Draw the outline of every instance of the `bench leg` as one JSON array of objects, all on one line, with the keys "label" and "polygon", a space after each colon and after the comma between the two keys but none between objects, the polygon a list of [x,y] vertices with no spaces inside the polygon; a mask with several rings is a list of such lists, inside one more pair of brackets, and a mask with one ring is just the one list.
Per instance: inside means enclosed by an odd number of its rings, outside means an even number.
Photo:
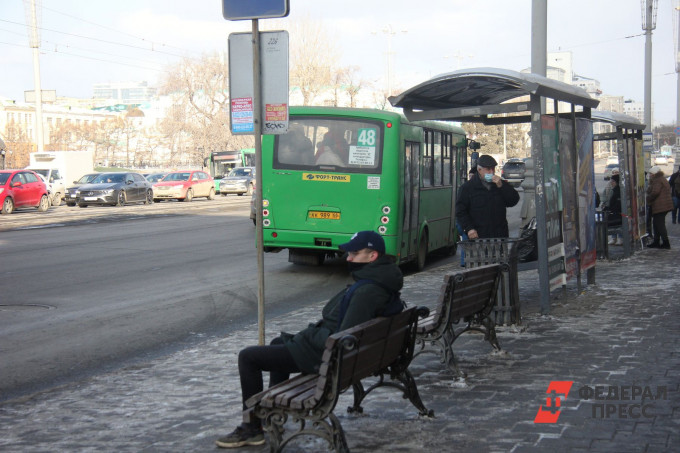
[{"label": "bench leg", "polygon": [[408,369],[407,369],[392,377],[402,383],[402,386],[396,386],[403,391],[405,398],[408,398],[411,403],[418,409],[421,416],[434,417],[434,411],[426,408],[419,395],[416,383],[412,375]]},{"label": "bench leg", "polygon": [[486,341],[488,341],[495,349],[500,351],[501,349],[500,345],[497,338],[495,330],[495,323],[489,318],[487,317],[482,320],[482,322],[485,328],[484,337]]},{"label": "bench leg", "polygon": [[[309,419],[301,417],[295,413],[290,413],[284,410],[278,409],[267,409],[261,408],[257,411],[258,417],[262,418],[262,423],[269,445],[271,453],[278,453],[282,452],[288,443],[297,437],[310,435],[320,437],[326,440],[334,452],[343,453],[350,453],[342,426],[338,418],[331,411],[325,418],[319,419],[313,418]],[[285,430],[284,426],[288,419],[290,414],[291,423],[297,424],[297,429],[289,435],[284,437]]]},{"label": "bench leg", "polygon": [[331,422],[332,430],[332,447],[335,452],[342,453],[350,453],[350,452],[343,429],[338,418],[331,412],[328,416]]},{"label": "bench leg", "polygon": [[361,403],[367,394],[361,382],[352,384],[353,392],[353,402],[354,400],[353,406],[347,408],[348,413],[363,413],[363,409]]}]

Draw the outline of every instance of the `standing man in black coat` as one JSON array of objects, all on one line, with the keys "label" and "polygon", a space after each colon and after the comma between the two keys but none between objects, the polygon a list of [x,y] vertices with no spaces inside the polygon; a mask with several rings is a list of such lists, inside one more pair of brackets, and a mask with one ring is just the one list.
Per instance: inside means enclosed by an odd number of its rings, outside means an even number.
[{"label": "standing man in black coat", "polygon": [[487,238],[506,238],[510,235],[506,216],[506,208],[514,206],[519,202],[520,197],[517,191],[508,183],[495,174],[496,161],[491,155],[481,155],[477,162],[477,174],[461,186],[456,203],[456,219],[470,239]]}]

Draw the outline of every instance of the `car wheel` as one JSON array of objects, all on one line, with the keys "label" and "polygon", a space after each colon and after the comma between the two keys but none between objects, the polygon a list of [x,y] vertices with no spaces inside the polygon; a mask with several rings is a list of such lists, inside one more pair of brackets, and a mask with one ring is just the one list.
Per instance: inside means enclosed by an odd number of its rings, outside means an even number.
[{"label": "car wheel", "polygon": [[40,200],[38,207],[38,211],[40,212],[44,212],[48,210],[50,206],[50,203],[48,198],[47,195],[43,195]]},{"label": "car wheel", "polygon": [[2,206],[1,210],[2,214],[10,214],[13,212],[14,208],[14,204],[13,199],[8,196],[5,200]]},{"label": "car wheel", "polygon": [[214,200],[215,198],[215,192],[213,188],[211,188],[208,195],[207,199],[210,200]]},{"label": "car wheel", "polygon": [[60,193],[56,193],[51,202],[52,206],[60,206],[62,201],[63,197]]},{"label": "car wheel", "polygon": [[221,192],[220,192],[221,196],[225,196],[225,197],[229,194]]},{"label": "car wheel", "polygon": [[152,190],[148,190],[145,197],[144,204],[152,204],[154,200],[153,198],[153,194]]},{"label": "car wheel", "polygon": [[243,196],[243,193],[239,193],[236,195],[240,196]]},{"label": "car wheel", "polygon": [[155,198],[153,199],[154,203],[160,203],[161,200],[157,198]]},{"label": "car wheel", "polygon": [[185,202],[191,202],[193,198],[193,193],[192,189],[188,189],[186,195],[184,199]]},{"label": "car wheel", "polygon": [[83,204],[81,203],[77,205],[81,208],[85,208],[89,205],[85,204]]},{"label": "car wheel", "polygon": [[124,206],[126,202],[126,196],[125,191],[121,190],[118,195],[116,203],[116,206]]},{"label": "car wheel", "polygon": [[76,203],[66,203],[67,206],[72,207],[76,206]]}]

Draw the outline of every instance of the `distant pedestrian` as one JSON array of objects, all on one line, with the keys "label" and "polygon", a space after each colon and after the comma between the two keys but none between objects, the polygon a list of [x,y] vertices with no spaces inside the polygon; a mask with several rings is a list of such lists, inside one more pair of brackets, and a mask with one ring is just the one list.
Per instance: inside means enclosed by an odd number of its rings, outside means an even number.
[{"label": "distant pedestrian", "polygon": [[653,166],[649,171],[650,178],[647,193],[647,208],[651,209],[654,239],[652,243],[647,246],[651,248],[671,249],[665,223],[666,214],[673,209],[673,203],[671,195],[671,188],[662,171],[658,166]]},{"label": "distant pedestrian", "polygon": [[671,211],[672,223],[675,224],[680,221],[680,165],[674,174],[670,175],[669,184],[671,188],[671,192],[673,203],[673,210]]},{"label": "distant pedestrian", "polygon": [[[621,200],[619,180],[620,176],[621,175],[617,174],[611,176],[610,183],[611,189],[607,203],[604,207],[604,209],[608,214],[608,219],[607,223],[609,228],[620,228],[622,224],[621,209]],[[611,237],[608,243],[610,245],[623,245],[623,239],[619,229],[619,233],[611,234]]]}]

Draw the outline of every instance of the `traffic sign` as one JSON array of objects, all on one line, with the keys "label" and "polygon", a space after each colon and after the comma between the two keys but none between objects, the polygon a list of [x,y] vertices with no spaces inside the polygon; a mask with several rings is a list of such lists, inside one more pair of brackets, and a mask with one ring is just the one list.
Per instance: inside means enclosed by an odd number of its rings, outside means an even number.
[{"label": "traffic sign", "polygon": [[223,17],[228,20],[242,20],[268,18],[286,17],[289,13],[289,0],[259,0],[255,1],[233,0],[222,0],[223,8]]}]

